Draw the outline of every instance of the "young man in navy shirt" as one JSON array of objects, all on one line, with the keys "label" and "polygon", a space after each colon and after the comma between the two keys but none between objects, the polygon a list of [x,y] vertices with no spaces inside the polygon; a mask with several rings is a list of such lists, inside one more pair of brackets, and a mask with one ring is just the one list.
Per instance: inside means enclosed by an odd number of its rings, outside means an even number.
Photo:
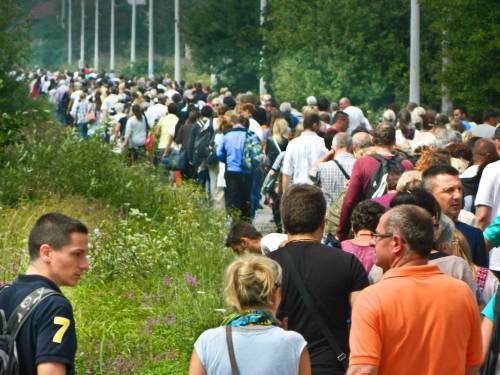
[{"label": "young man in navy shirt", "polygon": [[0,309],[4,310],[8,319],[22,301],[32,292],[42,287],[54,290],[59,293],[44,298],[34,309],[22,326],[16,340],[21,374],[53,375],[74,374],[74,359],[77,345],[75,325],[71,304],[61,293],[60,286],[75,286],[89,267],[87,258],[88,248],[88,231],[85,225],[77,220],[58,213],[48,213],[39,218],[31,232],[28,240],[30,263],[25,275],[19,275],[15,282],[0,292]]}]

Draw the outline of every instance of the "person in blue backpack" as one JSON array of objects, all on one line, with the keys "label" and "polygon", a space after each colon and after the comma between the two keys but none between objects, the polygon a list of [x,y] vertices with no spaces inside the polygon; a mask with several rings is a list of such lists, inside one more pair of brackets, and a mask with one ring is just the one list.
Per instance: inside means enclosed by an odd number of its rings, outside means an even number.
[{"label": "person in blue backpack", "polygon": [[231,114],[231,127],[224,135],[222,141],[218,146],[216,152],[217,158],[226,165],[225,179],[226,183],[225,195],[226,203],[226,208],[235,210],[243,218],[248,220],[251,216],[251,206],[250,202],[252,183],[252,167],[245,158],[245,144],[248,144],[247,137],[255,138],[255,142],[260,143],[255,134],[247,130],[248,122],[244,116],[236,114]]},{"label": "person in blue backpack", "polygon": [[[30,262],[25,275],[20,275],[12,284],[0,290],[0,309],[7,319],[24,315],[26,319],[21,321],[16,340],[19,368],[19,373],[25,375],[58,375],[75,373],[74,359],[77,345],[75,323],[71,304],[63,295],[60,286],[76,286],[89,266],[87,258],[88,248],[88,229],[80,221],[58,213],[48,213],[38,219],[29,236],[28,242]],[[23,306],[31,306],[27,313],[22,310]]]}]

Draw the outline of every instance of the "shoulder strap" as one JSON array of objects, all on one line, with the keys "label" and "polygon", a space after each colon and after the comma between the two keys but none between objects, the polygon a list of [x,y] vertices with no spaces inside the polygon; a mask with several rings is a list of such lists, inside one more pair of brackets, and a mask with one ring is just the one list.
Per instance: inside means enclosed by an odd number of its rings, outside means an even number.
[{"label": "shoulder strap", "polygon": [[150,128],[149,127],[148,121],[145,111],[142,112],[145,122],[146,128],[146,133],[148,133]]},{"label": "shoulder strap", "polygon": [[347,180],[350,180],[350,176],[349,175],[339,162],[337,160],[333,159],[333,160],[338,167],[341,171]]},{"label": "shoulder strap", "polygon": [[275,137],[271,137],[274,143],[274,144],[280,153],[282,152],[282,151],[278,143],[274,138]]},{"label": "shoulder strap", "polygon": [[367,155],[375,159],[380,162],[383,162],[388,160],[382,155],[377,153],[373,153],[375,154],[371,154]]},{"label": "shoulder strap", "polygon": [[47,297],[51,295],[61,295],[60,293],[52,289],[44,287],[40,287],[32,292],[22,300],[10,317],[8,321],[8,331],[11,335],[12,339],[15,340],[22,326],[27,319],[34,310],[39,303]]},{"label": "shoulder strap", "polygon": [[232,326],[228,324],[225,328],[226,335],[226,339],[228,350],[231,368],[231,374],[233,375],[237,375],[238,373],[233,344],[232,335]]},{"label": "shoulder strap", "polygon": [[315,304],[311,295],[307,290],[301,279],[299,274],[287,250],[283,251],[285,263],[286,263],[292,283],[296,286],[303,301],[309,311],[317,324],[318,324],[323,334],[329,343],[335,354],[339,362],[343,365],[344,369],[348,368],[346,363],[347,355],[340,348],[337,342],[322,316],[315,307]]}]

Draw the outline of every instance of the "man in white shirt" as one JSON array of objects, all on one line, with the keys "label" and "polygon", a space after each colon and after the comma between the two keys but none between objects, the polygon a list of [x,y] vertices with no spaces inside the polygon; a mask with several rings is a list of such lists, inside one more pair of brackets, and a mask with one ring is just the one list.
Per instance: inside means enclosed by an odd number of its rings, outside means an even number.
[{"label": "man in white shirt", "polygon": [[[479,185],[475,200],[477,225],[480,229],[484,230],[500,213],[500,160],[489,164],[484,168]],[[497,127],[494,134],[497,153],[500,155],[500,127]]]},{"label": "man in white shirt", "polygon": [[286,191],[290,185],[299,183],[314,184],[309,176],[308,172],[311,166],[327,152],[324,139],[317,135],[316,132],[320,125],[320,121],[318,113],[314,112],[310,112],[305,115],[303,123],[304,130],[300,136],[290,141],[285,154],[282,171],[283,191]]},{"label": "man in white shirt", "polygon": [[109,95],[107,95],[104,99],[102,103],[101,110],[101,117],[104,121],[105,120],[108,113],[111,108],[118,103],[119,99],[118,93],[118,89],[116,86],[112,86],[109,90]]},{"label": "man in white shirt", "polygon": [[166,115],[168,113],[168,109],[166,105],[165,106],[167,97],[163,94],[158,94],[157,98],[159,102],[150,106],[149,106],[145,112],[146,117],[148,121],[148,126],[153,127],[157,123],[159,119]]},{"label": "man in white shirt", "polygon": [[364,126],[367,130],[371,130],[371,128],[363,113],[361,109],[355,106],[352,106],[349,98],[344,97],[339,100],[339,106],[342,111],[348,114],[349,118],[349,126],[347,131],[349,135],[355,129],[360,126]]},{"label": "man in white shirt", "polygon": [[[481,178],[476,196],[475,204],[476,206],[476,226],[483,230],[500,215],[500,160],[489,164],[484,169]],[[500,247],[497,247],[490,250],[490,261],[489,265],[491,270],[498,272],[500,271]],[[493,137],[495,141],[497,153],[500,155],[500,127],[497,127]]]}]

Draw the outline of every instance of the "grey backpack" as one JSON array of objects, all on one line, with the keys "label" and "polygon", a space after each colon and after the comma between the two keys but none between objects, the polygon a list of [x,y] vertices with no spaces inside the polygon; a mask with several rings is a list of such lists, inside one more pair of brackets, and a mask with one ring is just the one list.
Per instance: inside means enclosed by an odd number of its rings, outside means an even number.
[{"label": "grey backpack", "polygon": [[[41,301],[50,295],[61,294],[56,291],[45,287],[40,287],[32,292],[22,300],[10,317],[7,320],[4,310],[0,308],[0,375],[19,375],[19,365],[16,344],[16,338],[22,326],[32,312]],[[2,290],[9,288],[6,285]]]}]

